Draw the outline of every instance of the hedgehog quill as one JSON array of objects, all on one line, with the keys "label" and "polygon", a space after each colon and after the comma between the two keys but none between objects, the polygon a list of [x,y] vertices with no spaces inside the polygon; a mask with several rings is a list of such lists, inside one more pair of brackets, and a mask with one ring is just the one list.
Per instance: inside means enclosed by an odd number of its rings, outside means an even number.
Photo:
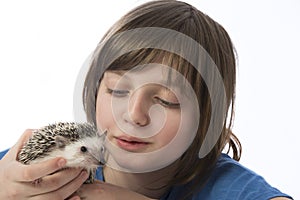
[{"label": "hedgehog quill", "polygon": [[34,131],[32,136],[18,154],[18,160],[22,163],[27,165],[40,162],[46,160],[57,157],[64,157],[67,161],[66,168],[71,167],[81,167],[87,170],[89,174],[89,178],[84,183],[93,183],[95,172],[98,166],[105,164],[106,150],[104,144],[106,132],[99,134],[96,127],[88,123],[60,122],[59,123],[51,124]]}]

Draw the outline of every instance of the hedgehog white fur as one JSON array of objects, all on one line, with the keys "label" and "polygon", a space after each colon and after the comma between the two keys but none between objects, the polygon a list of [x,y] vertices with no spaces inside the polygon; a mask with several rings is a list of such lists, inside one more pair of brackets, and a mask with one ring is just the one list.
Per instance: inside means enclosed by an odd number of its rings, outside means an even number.
[{"label": "hedgehog white fur", "polygon": [[63,157],[67,160],[66,167],[81,167],[86,169],[90,173],[89,177],[85,183],[93,183],[95,172],[98,166],[105,164],[106,151],[104,145],[105,133],[99,134],[96,127],[88,123],[62,122],[52,124],[33,131],[33,135],[23,147],[18,155],[18,160],[24,164],[29,164],[36,163],[56,157]]}]

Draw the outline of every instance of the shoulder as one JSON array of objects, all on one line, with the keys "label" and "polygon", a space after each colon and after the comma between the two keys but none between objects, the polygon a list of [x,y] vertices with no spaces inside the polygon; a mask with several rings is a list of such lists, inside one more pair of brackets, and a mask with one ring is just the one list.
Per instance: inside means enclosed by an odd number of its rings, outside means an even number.
[{"label": "shoulder", "polygon": [[[206,184],[195,193],[193,195],[193,200],[202,199],[229,199],[231,200],[236,199],[251,200],[255,199],[258,200],[262,200],[271,199],[277,197],[282,197],[281,199],[285,199],[283,197],[292,198],[287,195],[281,192],[277,189],[268,184],[266,180],[261,176],[257,174],[251,170],[245,167],[225,154],[222,154],[219,159]],[[187,189],[188,185],[183,186],[185,187],[179,188],[181,187],[174,188],[173,193],[179,195],[183,192],[182,188]]]},{"label": "shoulder", "polygon": [[253,171],[247,168],[231,158],[227,154],[222,154],[216,165],[216,166],[207,184],[208,187],[205,187],[207,191],[218,194],[220,194],[224,197],[221,199],[234,199],[233,196],[237,199],[271,199],[277,197],[289,197],[289,196],[281,192],[276,188],[271,186],[264,178]]}]

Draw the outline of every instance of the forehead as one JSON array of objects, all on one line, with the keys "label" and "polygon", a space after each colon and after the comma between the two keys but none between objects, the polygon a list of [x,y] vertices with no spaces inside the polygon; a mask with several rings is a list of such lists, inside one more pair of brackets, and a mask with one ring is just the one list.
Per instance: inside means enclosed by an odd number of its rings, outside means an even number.
[{"label": "forehead", "polygon": [[147,64],[139,65],[129,70],[110,70],[105,72],[104,77],[105,78],[112,78],[117,77],[119,82],[119,83],[123,83],[128,82],[137,86],[141,86],[147,84],[157,84],[162,85],[168,88],[177,88],[185,86],[187,82],[185,77],[174,69],[174,68],[161,64],[157,63],[149,63],[151,64]]}]

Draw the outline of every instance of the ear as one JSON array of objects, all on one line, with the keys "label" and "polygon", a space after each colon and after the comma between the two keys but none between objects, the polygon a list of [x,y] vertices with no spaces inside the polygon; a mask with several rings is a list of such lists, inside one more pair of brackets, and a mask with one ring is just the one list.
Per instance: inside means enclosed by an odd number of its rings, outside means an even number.
[{"label": "ear", "polygon": [[62,148],[64,148],[65,147],[67,143],[67,139],[62,136],[56,136],[55,138],[56,146],[61,149]]}]

